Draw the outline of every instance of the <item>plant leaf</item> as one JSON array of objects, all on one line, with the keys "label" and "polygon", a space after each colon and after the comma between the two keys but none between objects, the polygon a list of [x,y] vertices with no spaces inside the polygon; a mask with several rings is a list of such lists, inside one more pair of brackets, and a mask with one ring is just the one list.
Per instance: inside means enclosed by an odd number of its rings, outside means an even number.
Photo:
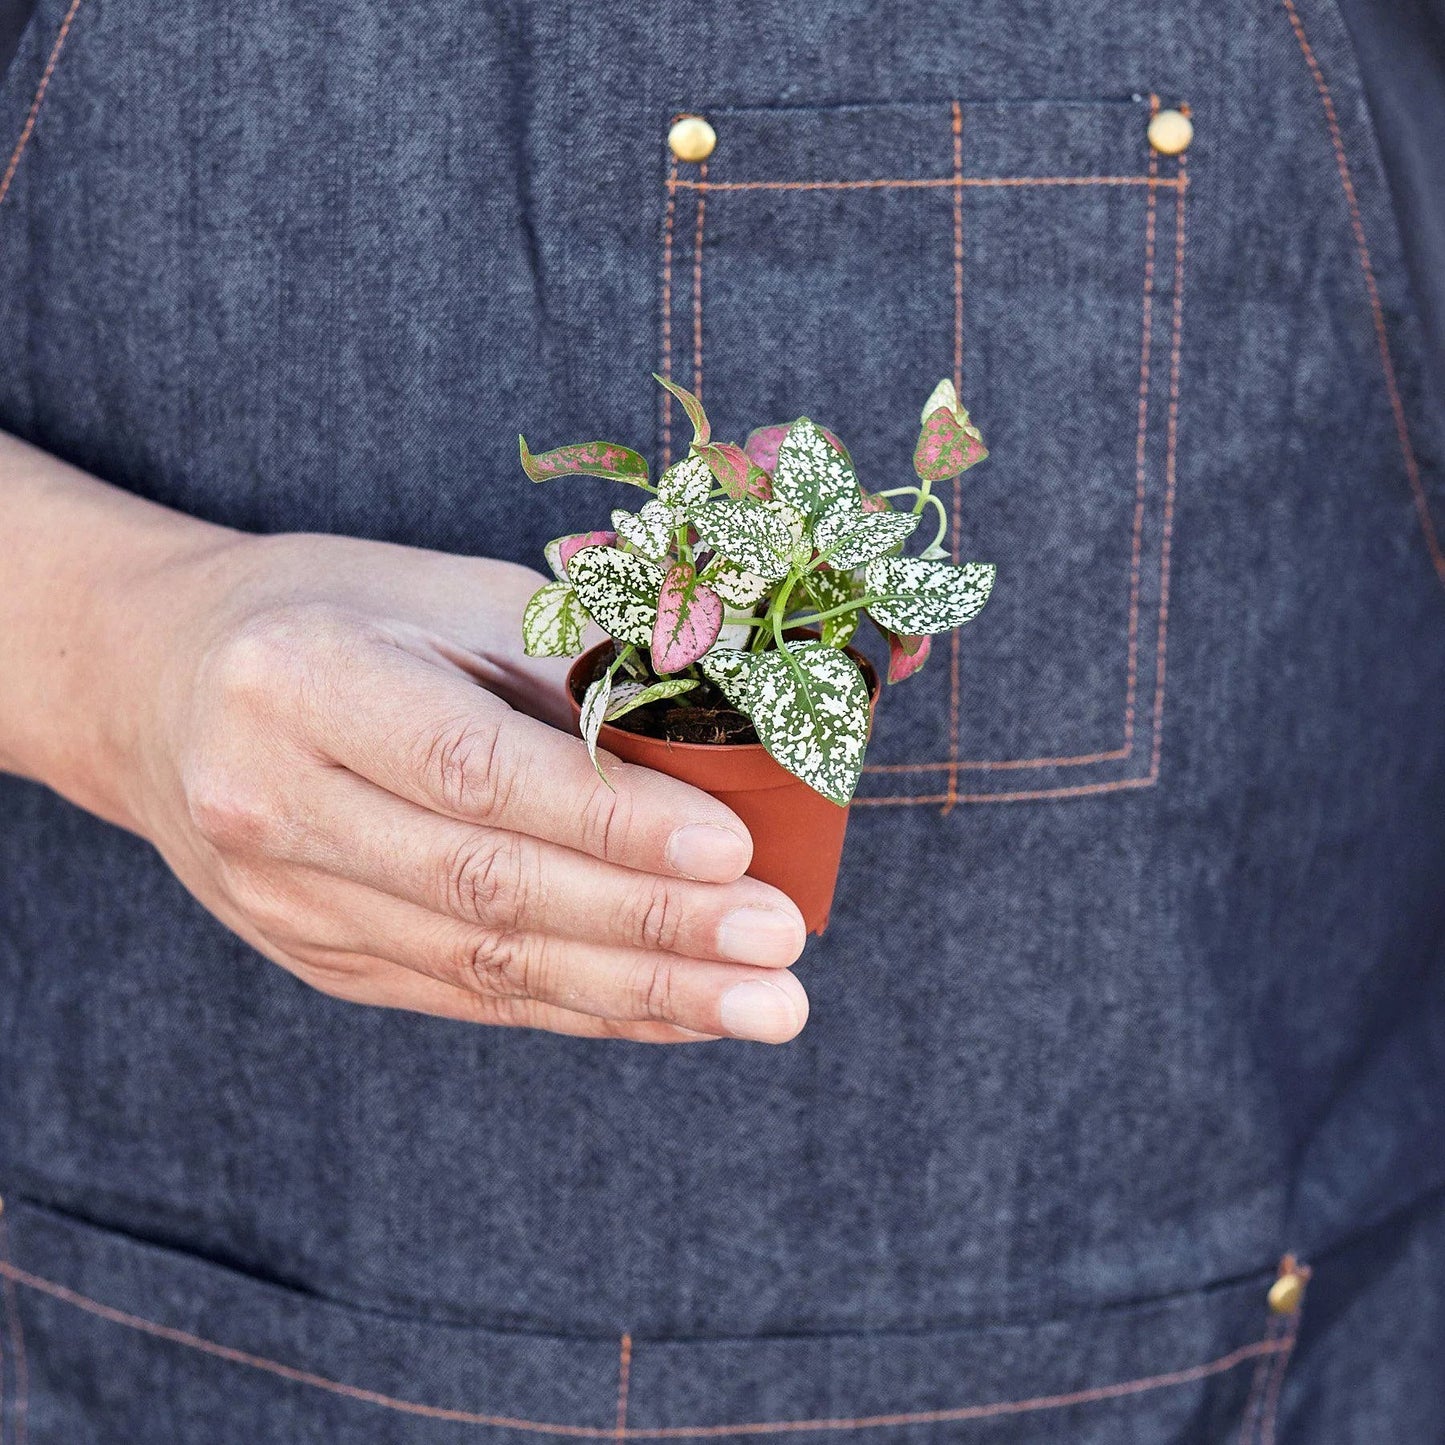
[{"label": "plant leaf", "polygon": [[931,637],[926,635],[914,636],[885,632],[890,651],[886,682],[892,684],[901,682],[921,669],[931,653]]},{"label": "plant leaf", "polygon": [[865,574],[866,592],[888,598],[868,603],[868,613],[886,630],[903,634],[939,633],[950,630],[976,617],[987,601],[996,576],[993,564],[970,563],[955,565],[910,557],[882,557],[868,564]]},{"label": "plant leaf", "polygon": [[860,670],[848,655],[817,641],[787,641],[785,650],[754,654],[754,663],[742,680],[743,701],[737,704],[750,718],[764,747],[780,764],[831,801],[846,806],[856,789],[870,727],[868,691]]},{"label": "plant leaf", "polygon": [[587,615],[572,586],[562,580],[544,586],[533,595],[525,608],[522,623],[524,649],[527,655],[537,657],[574,656],[582,651],[587,619]]},{"label": "plant leaf", "polygon": [[[855,600],[862,595],[862,586],[852,572],[821,568],[808,574],[801,585],[806,599],[822,613]],[[821,639],[828,646],[838,648],[845,646],[857,631],[863,609],[855,610],[827,620],[818,625]]]},{"label": "plant leaf", "polygon": [[737,499],[751,497],[758,500],[769,500],[772,495],[772,485],[770,476],[748,456],[744,450],[731,443],[712,442],[694,448],[695,455],[702,460],[730,497]]},{"label": "plant leaf", "polygon": [[767,593],[769,582],[749,572],[723,556],[716,556],[705,570],[704,579],[730,606],[743,609],[752,608]]},{"label": "plant leaf", "polygon": [[585,546],[599,545],[616,546],[617,538],[616,532],[599,530],[568,535],[554,539],[545,545],[544,554],[555,576],[560,580],[566,580],[566,566],[572,555]]},{"label": "plant leaf", "polygon": [[577,551],[568,564],[569,579],[590,615],[610,636],[619,641],[645,647],[650,645],[660,591],[664,574],[659,566],[639,555],[604,546],[589,546]]},{"label": "plant leaf", "polygon": [[618,444],[602,441],[566,445],[540,454],[530,452],[523,436],[519,436],[520,457],[524,471],[535,483],[561,476],[585,474],[599,476],[636,485],[646,485],[648,477],[648,464],[640,454]]},{"label": "plant leaf", "polygon": [[805,417],[791,424],[779,448],[773,475],[774,495],[808,518],[833,509],[861,510],[861,495],[856,475],[846,455],[816,423]]},{"label": "plant leaf", "polygon": [[604,720],[610,722],[646,704],[686,693],[699,685],[698,679],[678,678],[667,678],[650,683],[624,682],[617,684],[612,690],[611,699],[606,707]]},{"label": "plant leaf", "polygon": [[617,536],[629,543],[645,557],[657,562],[666,555],[672,539],[671,534],[675,519],[673,510],[658,499],[652,499],[643,506],[639,513],[633,514],[621,509],[614,510],[611,517]]},{"label": "plant leaf", "polygon": [[710,425],[700,399],[691,392],[669,379],[655,373],[653,378],[680,401],[694,429],[694,444],[708,443],[711,435]]},{"label": "plant leaf", "polygon": [[730,703],[744,711],[747,692],[746,680],[761,654],[716,647],[699,660],[699,664],[703,672],[724,694]]},{"label": "plant leaf", "polygon": [[955,413],[945,407],[936,410],[925,418],[914,453],[915,470],[921,479],[935,481],[947,480],[960,474],[986,457],[988,453],[975,428],[966,419],[961,421]]},{"label": "plant leaf", "polygon": [[584,696],[579,716],[579,727],[594,767],[605,782],[612,786],[603,772],[597,756],[598,738],[612,690],[612,671],[611,667],[590,684]]},{"label": "plant leaf", "polygon": [[[789,422],[756,428],[749,434],[744,444],[744,451],[759,467],[771,474],[776,468],[780,447],[789,429]],[[826,428],[820,428],[825,438],[852,463],[846,448],[838,437]]]},{"label": "plant leaf", "polygon": [[825,554],[831,566],[841,569],[858,567],[893,550],[909,537],[919,524],[920,517],[914,513],[853,511],[839,509],[823,514],[814,528],[814,545]]},{"label": "plant leaf", "polygon": [[658,499],[679,513],[705,502],[711,493],[713,476],[708,464],[699,454],[686,457],[664,471],[658,481]]},{"label": "plant leaf", "polygon": [[789,571],[795,552],[794,535],[786,519],[771,509],[771,505],[719,498],[692,512],[691,519],[703,541],[741,569],[769,582],[781,579]]},{"label": "plant leaf", "polygon": [[668,569],[661,588],[651,643],[651,659],[654,670],[663,674],[676,672],[696,661],[712,647],[720,634],[724,610],[722,598],[711,588],[699,582],[692,564],[678,562]]}]

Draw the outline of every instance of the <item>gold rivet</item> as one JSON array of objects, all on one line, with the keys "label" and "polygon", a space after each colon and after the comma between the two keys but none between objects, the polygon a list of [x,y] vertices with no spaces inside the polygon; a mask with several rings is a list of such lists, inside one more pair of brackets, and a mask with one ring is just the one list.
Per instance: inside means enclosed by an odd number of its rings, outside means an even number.
[{"label": "gold rivet", "polygon": [[710,156],[716,145],[717,137],[714,128],[701,116],[689,115],[678,118],[669,129],[668,142],[673,153],[681,161],[692,163],[704,161]]},{"label": "gold rivet", "polygon": [[1301,1307],[1308,1275],[1298,1269],[1290,1268],[1281,1273],[1271,1286],[1267,1298],[1269,1307],[1275,1314],[1290,1315],[1297,1313]]},{"label": "gold rivet", "polygon": [[1173,156],[1183,153],[1189,146],[1193,137],[1193,125],[1188,115],[1179,110],[1170,109],[1157,112],[1150,120],[1147,132],[1148,140],[1153,149],[1162,155]]}]

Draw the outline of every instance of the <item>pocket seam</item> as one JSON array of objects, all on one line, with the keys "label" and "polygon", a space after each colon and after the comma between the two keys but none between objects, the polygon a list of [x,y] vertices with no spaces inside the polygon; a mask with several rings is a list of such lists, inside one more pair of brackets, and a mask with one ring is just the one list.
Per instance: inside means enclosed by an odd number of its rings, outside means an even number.
[{"label": "pocket seam", "polygon": [[[1154,1375],[1057,1394],[926,1411],[799,1420],[790,1418],[720,1424],[638,1427],[626,1425],[629,1367],[633,1353],[631,1335],[620,1336],[616,1425],[588,1426],[493,1415],[425,1404],[338,1381],[110,1306],[48,1278],[25,1271],[0,1255],[0,1273],[9,1285],[17,1284],[113,1324],[226,1361],[363,1403],[405,1414],[457,1423],[589,1439],[687,1439],[802,1431],[821,1433],[935,1423],[978,1421],[1120,1399],[1190,1384],[1229,1372],[1252,1360],[1270,1362],[1269,1383],[1264,1389],[1263,1433],[1258,1445],[1271,1445],[1280,1386],[1298,1332],[1298,1311],[1280,1329],[1273,1318],[1265,1336],[1205,1362]],[[1251,1396],[1258,1399],[1259,1368]],[[1239,1445],[1249,1445],[1242,1434]]]},{"label": "pocket seam", "polygon": [[84,0],[71,0],[54,41],[19,135],[0,183],[0,205],[5,201],[24,154],[34,133],[37,119],[75,18]]},{"label": "pocket seam", "polygon": [[[683,176],[674,156],[667,172],[661,295],[661,375],[673,380],[673,271],[678,190],[692,191],[698,200],[693,262],[691,389],[702,396],[703,350],[702,272],[706,199],[713,191],[952,188],[954,201],[954,384],[962,391],[963,296],[962,193],[970,187],[1141,185],[1148,189],[1134,520],[1132,532],[1127,676],[1122,747],[1073,756],[1002,759],[960,759],[958,695],[961,641],[957,630],[951,635],[948,758],[938,761],[864,765],[864,774],[944,774],[946,790],[855,797],[857,806],[939,806],[945,815],[959,804],[1053,801],[1154,786],[1160,775],[1165,692],[1173,522],[1177,483],[1177,445],[1188,176],[1186,154],[1179,155],[1172,175],[1159,175],[1159,155],[1146,144],[1148,170],[1140,176],[965,176],[962,161],[962,101],[951,99],[953,170],[946,176],[829,181],[766,180],[708,181],[706,161],[698,165],[696,177]],[[1164,470],[1164,502],[1159,567],[1159,609],[1154,658],[1155,681],[1148,766],[1146,773],[1079,784],[986,793],[960,791],[960,772],[990,773],[1128,763],[1133,756],[1137,718],[1140,556],[1148,468],[1147,445],[1151,373],[1157,196],[1162,189],[1175,192],[1175,249]],[[671,461],[673,397],[664,390],[659,402],[663,461]],[[955,478],[952,549],[957,554],[962,483]],[[1150,115],[1160,107],[1157,95],[1149,95]]]}]

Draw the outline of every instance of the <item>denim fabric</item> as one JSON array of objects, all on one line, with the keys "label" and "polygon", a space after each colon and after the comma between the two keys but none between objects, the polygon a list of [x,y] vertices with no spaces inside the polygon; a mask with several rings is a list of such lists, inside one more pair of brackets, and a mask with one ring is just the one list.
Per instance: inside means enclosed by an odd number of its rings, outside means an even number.
[{"label": "denim fabric", "polygon": [[[493,1438],[777,1428],[919,1440],[1427,1442],[1445,1262],[1423,1201],[1445,1182],[1438,1132],[1445,1092],[1445,477],[1385,183],[1344,27],[1328,0],[972,2],[955,16],[915,0],[789,6],[502,3],[207,8],[81,0],[0,214],[0,424],[143,495],[243,528],[333,530],[535,562],[543,542],[612,504],[602,482],[533,487],[516,466],[515,432],[542,446],[591,434],[674,452],[683,437],[646,373],[700,387],[723,435],[805,411],[842,431],[871,486],[905,481],[920,398],[955,369],[994,455],[959,486],[958,554],[999,564],[990,608],[883,704],[830,929],[801,964],[813,1021],[793,1045],[666,1050],[481,1029],[351,1007],[316,995],[241,945],[191,901],[148,848],[25,783],[0,779],[0,1190],[8,1199],[2,1428],[37,1441]],[[19,137],[70,3],[43,0],[0,94],[0,135]],[[1263,1291],[1286,1250],[1315,1263],[1301,1334],[1267,1316]],[[1191,105],[1197,138],[1183,159],[1154,158],[1144,139],[1152,97]],[[674,163],[663,141],[671,115],[707,112],[720,138],[706,169]],[[1390,1332],[1360,1326],[1387,1313],[1406,1219],[1418,1312]]]}]

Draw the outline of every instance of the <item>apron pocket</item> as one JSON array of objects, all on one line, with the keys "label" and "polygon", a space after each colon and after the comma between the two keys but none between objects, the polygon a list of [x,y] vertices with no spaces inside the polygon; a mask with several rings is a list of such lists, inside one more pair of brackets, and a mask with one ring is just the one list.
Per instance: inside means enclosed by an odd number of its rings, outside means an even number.
[{"label": "apron pocket", "polygon": [[777,1337],[668,1340],[570,1337],[498,1331],[379,1312],[264,1282],[189,1254],[145,1243],[12,1198],[0,1222],[0,1272],[7,1315],[0,1420],[40,1441],[247,1445],[260,1441],[522,1442],[543,1439],[738,1439],[784,1433],[825,1440],[972,1441],[1004,1445],[1049,1438],[1087,1445],[1238,1440],[1243,1445],[1268,1445],[1285,1366],[1294,1343],[1293,1320],[1268,1315],[1265,1298],[1273,1272],[1178,1296],[1035,1324]]},{"label": "apron pocket", "polygon": [[[718,435],[741,437],[750,427],[806,412],[841,432],[871,490],[909,482],[920,406],[939,377],[952,376],[991,448],[991,459],[953,483],[953,556],[998,564],[998,582],[984,615],[940,644],[921,673],[884,697],[859,797],[865,803],[941,803],[1056,797],[1146,786],[1157,780],[1164,693],[1187,187],[1183,159],[1156,157],[1145,140],[1151,100],[940,102],[789,108],[706,108],[719,140],[706,163],[669,162],[663,180],[660,369],[705,396]],[[658,455],[677,456],[690,435],[671,397],[659,398]]]}]

